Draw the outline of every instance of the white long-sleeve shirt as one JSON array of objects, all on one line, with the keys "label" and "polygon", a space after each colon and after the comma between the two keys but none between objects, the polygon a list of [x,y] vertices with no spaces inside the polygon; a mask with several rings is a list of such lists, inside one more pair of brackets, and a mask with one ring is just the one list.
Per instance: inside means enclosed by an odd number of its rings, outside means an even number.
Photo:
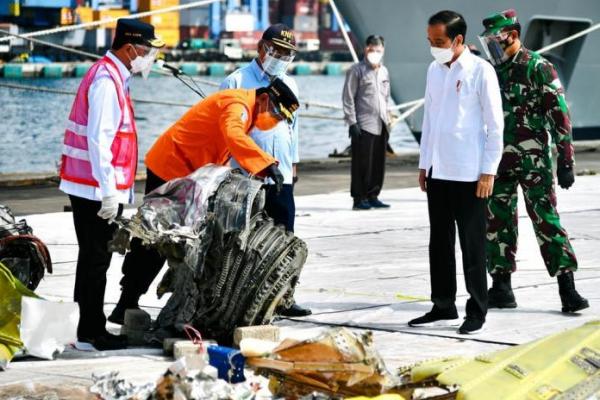
[{"label": "white long-sleeve shirt", "polygon": [[[111,146],[118,130],[121,119],[121,111],[115,85],[105,68],[99,68],[95,78],[88,91],[88,123],[86,132],[88,145],[88,152],[94,178],[99,183],[99,187],[84,185],[62,179],[59,189],[67,194],[92,200],[101,201],[103,197],[112,196],[117,196],[119,203],[134,203],[134,188],[120,190],[116,188],[115,173],[111,162],[112,158]],[[117,66],[123,82],[125,90],[129,91],[130,72],[118,58],[108,51],[107,55]]]},{"label": "white long-sleeve shirt", "polygon": [[467,47],[451,66],[442,65],[435,61],[428,68],[421,142],[419,168],[428,171],[432,167],[432,177],[436,179],[469,182],[477,181],[482,173],[495,175],[502,155],[504,121],[501,96],[497,77],[493,67],[487,62],[471,53]]}]

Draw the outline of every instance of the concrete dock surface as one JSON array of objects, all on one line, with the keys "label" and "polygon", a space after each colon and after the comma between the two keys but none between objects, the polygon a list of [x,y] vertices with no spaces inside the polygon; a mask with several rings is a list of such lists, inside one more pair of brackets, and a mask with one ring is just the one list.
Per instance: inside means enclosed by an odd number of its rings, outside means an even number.
[{"label": "concrete dock surface", "polygon": [[[577,289],[590,301],[590,308],[573,315],[562,314],[556,279],[549,276],[545,269],[528,216],[520,199],[518,270],[512,277],[518,308],[513,310],[489,310],[484,333],[467,336],[456,334],[456,328],[420,329],[407,327],[407,321],[429,311],[428,220],[425,194],[416,187],[384,190],[379,198],[393,207],[387,210],[352,211],[348,191],[297,196],[296,235],[308,243],[309,254],[296,294],[297,302],[314,310],[312,315],[306,318],[284,319],[274,322],[283,328],[282,336],[309,337],[330,326],[346,326],[353,329],[373,331],[375,344],[390,369],[427,359],[452,355],[475,355],[526,342],[581,325],[588,321],[600,318],[600,193],[600,176],[577,176],[575,185],[569,190],[558,189],[558,204],[562,222],[569,234],[580,264],[579,271],[575,274]],[[54,361],[16,360],[0,376],[0,395],[14,385],[45,384],[86,388],[91,384],[91,374],[115,370],[137,383],[156,380],[171,362],[154,349],[129,349],[124,351],[90,353],[68,350]],[[25,216],[37,235],[48,244],[54,264],[54,273],[45,277],[36,292],[47,299],[72,301],[77,245],[70,212],[55,212]],[[122,258],[115,253],[108,275],[105,312],[110,313],[119,296]],[[457,245],[457,305],[462,318],[467,297],[462,272],[460,253]],[[154,294],[158,278],[148,293],[141,298],[141,305],[155,317],[167,299],[157,300]],[[413,186],[415,178],[412,167],[404,171],[408,185]],[[118,325],[109,324],[109,329],[117,333]]]}]

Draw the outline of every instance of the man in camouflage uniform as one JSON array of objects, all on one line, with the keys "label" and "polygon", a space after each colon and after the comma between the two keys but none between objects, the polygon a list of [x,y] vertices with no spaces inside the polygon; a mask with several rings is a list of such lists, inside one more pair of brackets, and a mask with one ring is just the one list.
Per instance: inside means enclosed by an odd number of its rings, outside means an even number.
[{"label": "man in camouflage uniform", "polygon": [[498,171],[492,195],[488,203],[487,265],[494,284],[489,290],[489,308],[513,308],[517,306],[511,286],[511,273],[515,271],[518,229],[517,224],[517,186],[521,186],[524,195],[527,211],[533,223],[536,236],[547,270],[551,276],[557,276],[563,312],[573,312],[589,307],[588,302],[576,292],[572,273],[577,269],[577,261],[566,231],[562,228],[556,208],[556,196],[554,187],[549,133],[558,150],[557,178],[561,188],[568,189],[574,182],[574,156],[569,115],[563,89],[554,66],[540,55],[523,47],[520,41],[520,25],[513,9],[489,16],[483,22],[485,30],[480,39],[486,52],[498,75],[502,96],[505,119],[503,156]]}]

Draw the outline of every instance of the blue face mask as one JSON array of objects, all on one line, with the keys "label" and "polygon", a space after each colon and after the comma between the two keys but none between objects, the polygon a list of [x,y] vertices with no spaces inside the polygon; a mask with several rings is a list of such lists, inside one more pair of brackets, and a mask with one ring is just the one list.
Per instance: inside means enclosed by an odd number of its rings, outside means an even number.
[{"label": "blue face mask", "polygon": [[273,77],[282,77],[286,72],[292,60],[285,61],[267,54],[262,64],[263,70],[269,75]]}]

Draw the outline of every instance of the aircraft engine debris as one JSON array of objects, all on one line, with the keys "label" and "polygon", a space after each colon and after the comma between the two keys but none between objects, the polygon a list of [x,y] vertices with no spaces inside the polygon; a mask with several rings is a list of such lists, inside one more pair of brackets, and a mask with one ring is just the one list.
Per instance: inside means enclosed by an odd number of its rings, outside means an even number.
[{"label": "aircraft engine debris", "polygon": [[0,261],[10,270],[12,274],[24,284],[29,290],[35,290],[43,277],[46,270],[52,274],[52,264],[49,252],[45,244],[38,238],[34,236],[31,228],[24,219],[17,222],[10,209],[6,206],[0,205]]},{"label": "aircraft engine debris", "polygon": [[264,193],[261,189],[262,183],[227,167],[210,165],[199,169],[188,176],[168,182],[146,196],[136,215],[129,219],[122,219],[118,222],[120,226],[111,245],[113,250],[125,253],[131,237],[138,237],[148,246],[156,247],[168,259],[169,269],[158,287],[158,295],[173,292],[157,319],[158,333],[163,329],[167,338],[173,328],[181,333],[185,324],[190,324],[207,336],[230,342],[235,327],[270,323],[277,305],[290,301],[293,290],[307,256],[306,244],[280,226],[274,226],[272,220],[262,211],[264,204]]}]

